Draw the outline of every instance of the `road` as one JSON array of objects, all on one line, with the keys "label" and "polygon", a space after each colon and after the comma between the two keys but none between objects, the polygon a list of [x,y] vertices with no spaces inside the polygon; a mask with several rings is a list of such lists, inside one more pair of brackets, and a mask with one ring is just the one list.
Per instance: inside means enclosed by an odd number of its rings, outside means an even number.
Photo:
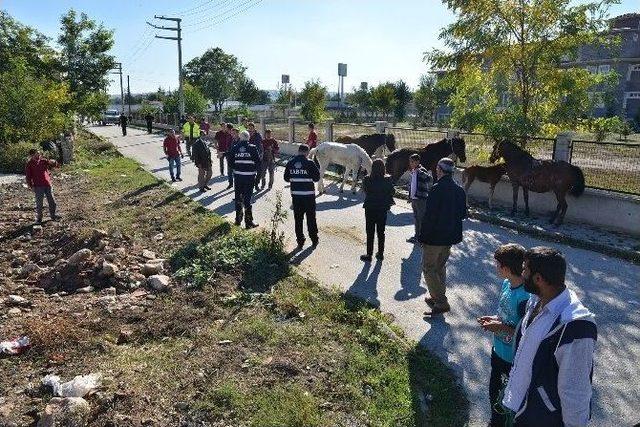
[{"label": "road", "polygon": [[[500,280],[496,276],[492,254],[498,245],[509,242],[516,242],[528,247],[543,245],[556,247],[564,253],[568,262],[568,286],[575,290],[586,306],[595,313],[599,331],[594,378],[593,426],[632,425],[640,421],[637,411],[640,405],[640,267],[602,254],[537,240],[510,230],[473,220],[465,220],[464,242],[454,247],[448,265],[448,296],[453,311],[431,320],[424,320],[426,286],[421,278],[421,249],[404,241],[413,234],[413,221],[410,207],[405,201],[397,200],[388,217],[386,259],[381,263],[364,264],[358,259],[365,247],[363,194],[339,193],[335,184],[330,184],[327,193],[317,198],[320,245],[313,251],[308,245],[298,256],[300,268],[312,275],[324,285],[355,294],[380,307],[383,312],[393,315],[408,337],[417,341],[448,363],[458,375],[470,402],[470,426],[486,425],[488,418],[488,378],[490,370],[490,336],[479,328],[475,320],[479,315],[495,313]],[[169,180],[167,161],[162,154],[162,137],[131,128],[127,137],[122,137],[118,127],[92,127],[93,132],[110,138],[123,154],[136,160],[161,179]],[[215,160],[212,190],[201,195],[195,187],[197,170],[186,158],[183,162],[183,181],[171,186],[233,222],[234,204],[232,190],[226,190],[226,177],[220,177]],[[274,187],[271,192],[260,192],[255,196],[254,217],[259,224],[268,224],[275,199],[275,192],[281,190],[285,206],[289,206],[289,191],[282,178],[283,169],[279,166]],[[284,226],[290,247],[294,248],[293,217],[290,213]]]}]

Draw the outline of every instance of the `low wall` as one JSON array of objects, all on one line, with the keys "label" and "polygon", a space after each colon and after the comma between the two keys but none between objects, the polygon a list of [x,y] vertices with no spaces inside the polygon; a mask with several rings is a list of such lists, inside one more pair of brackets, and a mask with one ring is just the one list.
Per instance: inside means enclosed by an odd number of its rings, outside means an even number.
[{"label": "low wall", "polygon": [[[587,188],[581,197],[567,196],[568,209],[565,218],[569,220],[640,236],[640,197]],[[531,211],[540,214],[549,214],[556,209],[557,202],[554,193],[535,193],[529,192],[529,205]],[[502,205],[510,208],[512,204],[512,187],[508,179],[504,178],[496,187],[493,200],[494,205]],[[489,191],[489,185],[476,180],[469,189],[469,196],[475,200],[488,201]],[[285,155],[296,155],[299,144],[294,144],[283,142],[280,145],[280,152]],[[518,208],[519,212],[524,212],[524,201],[521,189],[518,198]],[[461,170],[456,170],[456,181],[461,182]]]}]

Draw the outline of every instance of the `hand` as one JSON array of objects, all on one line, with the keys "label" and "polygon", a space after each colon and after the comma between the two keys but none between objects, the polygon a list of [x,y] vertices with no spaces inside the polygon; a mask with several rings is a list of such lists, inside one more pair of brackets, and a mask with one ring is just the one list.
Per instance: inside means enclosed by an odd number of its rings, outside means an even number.
[{"label": "hand", "polygon": [[507,332],[506,325],[500,320],[496,318],[491,318],[484,320],[481,324],[482,328],[493,333]]}]

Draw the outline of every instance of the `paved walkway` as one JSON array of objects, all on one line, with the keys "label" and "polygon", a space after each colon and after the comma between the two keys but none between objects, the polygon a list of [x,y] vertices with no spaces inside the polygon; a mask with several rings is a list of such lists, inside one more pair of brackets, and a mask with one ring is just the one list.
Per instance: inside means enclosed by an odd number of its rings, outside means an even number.
[{"label": "paved walkway", "polygon": [[[406,202],[398,200],[388,216],[387,245],[384,263],[363,264],[358,257],[364,250],[364,213],[362,207],[363,194],[338,193],[335,184],[330,184],[328,194],[318,197],[318,220],[321,244],[313,252],[309,246],[301,252],[300,266],[326,285],[356,294],[391,314],[407,334],[446,361],[457,373],[471,402],[470,425],[486,425],[488,410],[487,390],[490,354],[490,336],[479,328],[475,320],[476,316],[494,313],[499,288],[492,257],[493,252],[498,245],[514,241],[525,246],[548,245],[561,249],[568,261],[568,284],[579,294],[586,306],[596,313],[599,332],[594,378],[595,386],[593,426],[631,425],[640,421],[637,409],[640,405],[640,302],[640,267],[602,254],[537,240],[504,228],[472,220],[465,221],[464,242],[454,248],[448,266],[448,295],[453,310],[445,316],[427,320],[423,319],[425,286],[421,279],[421,249],[404,241],[413,234],[412,212]],[[93,132],[109,137],[122,153],[135,159],[160,178],[169,180],[167,161],[162,154],[161,137],[130,128],[128,137],[120,137],[118,127],[94,127]],[[215,161],[212,190],[201,196],[196,187],[196,169],[186,158],[183,162],[183,181],[173,186],[214,211],[232,220],[234,208],[231,190],[226,190],[226,177],[220,177]],[[273,207],[275,191],[282,190],[286,207],[289,200],[288,189],[282,179],[283,169],[279,166],[274,189],[270,192],[258,192],[254,206],[254,215],[258,223],[267,224]],[[291,247],[295,246],[292,213],[285,225]]]}]

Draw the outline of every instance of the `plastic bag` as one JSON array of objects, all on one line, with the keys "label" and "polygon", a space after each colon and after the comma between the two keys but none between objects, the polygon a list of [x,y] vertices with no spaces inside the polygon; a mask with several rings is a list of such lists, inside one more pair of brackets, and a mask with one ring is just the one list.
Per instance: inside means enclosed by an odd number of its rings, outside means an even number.
[{"label": "plastic bag", "polygon": [[28,349],[31,345],[30,340],[27,336],[23,336],[10,341],[4,341],[0,342],[0,353],[12,355],[17,355],[22,353]]},{"label": "plastic bag", "polygon": [[49,374],[42,379],[42,384],[46,386],[50,386],[53,390],[54,395],[62,397],[83,397],[99,388],[101,384],[101,375],[98,373],[81,376],[80,375],[71,380],[62,384],[59,376]]}]

